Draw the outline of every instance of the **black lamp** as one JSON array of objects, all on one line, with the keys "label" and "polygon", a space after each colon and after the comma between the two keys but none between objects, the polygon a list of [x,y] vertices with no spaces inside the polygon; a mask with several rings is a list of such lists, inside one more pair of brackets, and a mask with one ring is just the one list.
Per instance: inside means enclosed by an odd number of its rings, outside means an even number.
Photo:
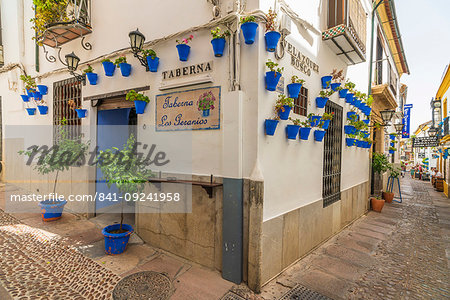
[{"label": "black lamp", "polygon": [[438,131],[438,129],[434,127],[431,127],[428,131],[428,135],[431,137],[435,137],[437,135]]},{"label": "black lamp", "polygon": [[391,121],[392,118],[395,113],[395,110],[382,110],[384,111],[380,111],[381,116],[383,120],[384,124],[386,124]]},{"label": "black lamp", "polygon": [[146,67],[146,71],[149,71],[149,67],[147,61],[143,56],[139,54],[142,50],[143,45],[145,41],[145,37],[137,28],[135,31],[131,31],[129,34],[131,50],[135,57],[139,60],[142,65]]},{"label": "black lamp", "polygon": [[80,61],[79,57],[74,54],[74,52],[71,53],[66,55],[65,57],[66,65],[68,69],[70,74],[74,76],[78,81],[81,81],[85,86],[86,80],[85,74],[81,75],[75,73],[76,70]]},{"label": "black lamp", "polygon": [[403,128],[404,125],[401,123],[396,123],[398,124],[394,124],[394,126],[398,134],[400,134],[402,132]]}]

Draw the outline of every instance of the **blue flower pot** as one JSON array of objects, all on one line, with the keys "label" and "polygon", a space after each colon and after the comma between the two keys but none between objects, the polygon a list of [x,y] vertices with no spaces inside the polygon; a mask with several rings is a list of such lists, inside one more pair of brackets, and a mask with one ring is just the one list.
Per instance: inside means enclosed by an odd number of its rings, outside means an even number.
[{"label": "blue flower pot", "polygon": [[395,140],[396,136],[394,135],[389,135],[391,140]]},{"label": "blue flower pot", "polygon": [[299,132],[300,126],[296,125],[291,125],[291,124],[286,126],[286,130],[287,138],[293,140],[295,140],[296,139]]},{"label": "blue flower pot", "polygon": [[327,130],[331,121],[332,120],[323,120],[322,123],[323,121],[322,129]]},{"label": "blue flower pot", "polygon": [[40,92],[37,92],[37,91],[33,93],[33,96],[35,100],[41,100],[42,98],[42,94],[41,96]]},{"label": "blue flower pot", "polygon": [[104,237],[105,245],[105,252],[110,255],[119,254],[123,253],[125,250],[131,235],[134,231],[131,225],[126,224],[122,224],[122,229],[127,230],[127,232],[121,233],[109,233],[113,231],[120,229],[120,224],[110,225],[105,227],[102,231]]},{"label": "blue flower pot", "polygon": [[283,106],[284,110],[284,112],[281,108],[278,112],[278,114],[281,120],[288,120],[291,109],[291,107],[286,105]]},{"label": "blue flower pot", "polygon": [[310,124],[312,127],[316,127],[319,123],[322,117],[320,116],[312,116],[310,119]]},{"label": "blue flower pot", "polygon": [[390,155],[391,154],[394,154],[396,152],[393,150],[389,150]]},{"label": "blue flower pot", "polygon": [[279,32],[275,31],[270,31],[265,34],[266,48],[266,50],[269,52],[275,52],[277,45],[281,36],[281,35]]},{"label": "blue flower pot", "polygon": [[131,64],[125,63],[120,63],[119,65],[121,72],[122,76],[124,77],[128,77],[130,75],[131,71]]},{"label": "blue flower pot", "polygon": [[355,140],[355,143],[358,148],[362,148],[362,141],[360,140]]},{"label": "blue flower pot", "polygon": [[395,147],[395,143],[391,142],[390,145],[391,147]]},{"label": "blue flower pot", "polygon": [[316,97],[316,104],[317,108],[324,108],[329,98],[323,97]]},{"label": "blue flower pot", "polygon": [[266,135],[268,135],[273,136],[276,130],[276,128],[279,122],[278,120],[266,119],[265,122],[265,129]]},{"label": "blue flower pot", "polygon": [[47,222],[49,221],[53,221],[57,220],[61,218],[64,207],[67,202],[66,200],[57,200],[51,199],[53,200],[47,200],[39,202],[39,206],[41,210],[41,212],[42,220]]},{"label": "blue flower pot", "polygon": [[345,97],[346,101],[346,103],[352,104],[351,103],[353,102],[353,98],[354,94],[352,93],[347,93]]},{"label": "blue flower pot", "polygon": [[179,58],[180,61],[187,61],[190,53],[190,46],[185,44],[179,44],[175,47],[177,47]]},{"label": "blue flower pot", "polygon": [[309,139],[310,131],[311,133],[311,128],[309,127],[301,127],[300,130],[300,139],[303,140],[307,140]]},{"label": "blue flower pot", "polygon": [[98,78],[98,74],[94,73],[86,73],[86,75],[91,86],[92,85],[96,85],[97,83]]},{"label": "blue flower pot", "polygon": [[37,85],[37,87],[41,95],[47,95],[48,91],[48,87],[45,85]]},{"label": "blue flower pot", "polygon": [[361,131],[361,132],[365,138],[368,138],[370,135],[371,134],[367,131]]},{"label": "blue flower pot", "polygon": [[314,133],[314,137],[316,141],[321,142],[322,142],[326,132],[325,130],[315,130]]},{"label": "blue flower pot", "polygon": [[143,114],[145,110],[147,103],[146,101],[139,100],[135,100],[134,103],[135,104],[136,114]]},{"label": "blue flower pot", "polygon": [[355,107],[360,108],[360,107],[362,103],[362,101],[357,99],[356,98],[353,104]]},{"label": "blue flower pot", "polygon": [[75,109],[76,112],[78,116],[78,118],[84,118],[86,117],[87,109]]},{"label": "blue flower pot", "polygon": [[104,69],[105,75],[110,77],[114,75],[115,69],[116,67],[114,63],[110,62],[103,62],[102,64]]},{"label": "blue flower pot", "polygon": [[226,42],[225,38],[218,38],[210,40],[213,47],[214,55],[216,57],[222,57],[223,55],[224,50]]},{"label": "blue flower pot", "polygon": [[204,117],[208,117],[210,114],[210,109],[207,109],[202,111],[202,116]]},{"label": "blue flower pot", "polygon": [[46,115],[48,112],[48,106],[44,105],[38,105],[37,107],[39,111],[40,115]]},{"label": "blue flower pot", "polygon": [[348,90],[349,89],[341,89],[339,92],[339,98],[346,98],[346,97]]},{"label": "blue flower pot", "polygon": [[367,107],[365,111],[365,114],[367,117],[370,116],[372,109],[371,107]]},{"label": "blue flower pot", "polygon": [[348,120],[352,119],[353,116],[357,116],[356,112],[355,112],[349,111],[351,112],[347,112],[347,119],[350,119]]},{"label": "blue flower pot", "polygon": [[333,91],[336,91],[337,88],[341,86],[341,83],[331,83],[331,85],[330,86]]},{"label": "blue flower pot", "polygon": [[22,100],[25,102],[29,102],[29,98],[28,95],[21,95]]},{"label": "blue flower pot", "polygon": [[281,77],[281,73],[277,72],[269,71],[270,72],[266,72],[265,81],[266,85],[266,89],[270,91],[275,91],[279,81]]},{"label": "blue flower pot", "polygon": [[322,88],[325,89],[329,88],[330,82],[331,84],[332,76],[324,76],[321,78]]},{"label": "blue flower pot", "polygon": [[355,139],[353,138],[346,138],[346,145],[349,147],[351,147],[355,145]]},{"label": "blue flower pot", "polygon": [[298,98],[302,85],[301,83],[292,83],[287,85],[287,89],[288,91],[289,97],[294,99]]},{"label": "blue flower pot", "polygon": [[366,120],[362,120],[365,124],[369,125],[370,121],[370,119],[364,119]]},{"label": "blue flower pot", "polygon": [[27,94],[29,97],[33,97],[33,95],[35,91],[32,89],[26,89]]},{"label": "blue flower pot", "polygon": [[354,134],[356,130],[354,126],[352,125],[344,125],[344,133],[347,134]]},{"label": "blue flower pot", "polygon": [[35,115],[36,111],[36,108],[26,108],[28,115]]},{"label": "blue flower pot", "polygon": [[159,64],[159,57],[155,57],[153,60],[151,56],[147,56],[147,63],[149,67],[150,72],[157,72],[157,71]]},{"label": "blue flower pot", "polygon": [[245,42],[245,44],[253,44],[255,40],[256,33],[257,27],[258,29],[258,24],[254,22],[247,22],[242,24],[241,25],[241,30],[243,34]]}]

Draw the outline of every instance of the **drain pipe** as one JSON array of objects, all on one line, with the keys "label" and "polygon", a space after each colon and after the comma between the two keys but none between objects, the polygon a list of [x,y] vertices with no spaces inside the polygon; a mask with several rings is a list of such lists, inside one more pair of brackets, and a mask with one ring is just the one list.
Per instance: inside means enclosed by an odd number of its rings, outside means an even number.
[{"label": "drain pipe", "polygon": [[369,68],[368,88],[368,95],[372,94],[371,93],[372,87],[371,88],[372,82],[373,62],[373,54],[374,34],[374,25],[375,13],[378,7],[382,4],[384,0],[380,0],[379,2],[374,2],[373,5],[372,13],[371,28],[371,47],[370,51]]}]

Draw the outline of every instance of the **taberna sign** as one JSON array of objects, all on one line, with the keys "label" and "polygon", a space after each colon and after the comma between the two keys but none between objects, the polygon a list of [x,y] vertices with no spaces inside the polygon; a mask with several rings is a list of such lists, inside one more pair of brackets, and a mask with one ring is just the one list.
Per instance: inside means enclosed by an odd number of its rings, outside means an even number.
[{"label": "taberna sign", "polygon": [[286,41],[286,50],[291,56],[291,65],[303,73],[309,76],[311,75],[312,71],[316,73],[319,73],[319,66],[315,63],[307,56],[305,55],[294,46],[290,43]]},{"label": "taberna sign", "polygon": [[404,124],[402,131],[402,138],[409,138],[410,136],[410,116],[411,110],[413,106],[412,104],[405,104],[404,107],[404,116],[402,120],[403,126]]},{"label": "taberna sign", "polygon": [[163,71],[162,74],[162,79],[164,80],[168,80],[177,79],[185,77],[198,75],[207,73],[211,73],[213,69],[213,63],[214,62],[210,61],[208,62],[200,63],[193,65],[178,68],[170,70]]}]

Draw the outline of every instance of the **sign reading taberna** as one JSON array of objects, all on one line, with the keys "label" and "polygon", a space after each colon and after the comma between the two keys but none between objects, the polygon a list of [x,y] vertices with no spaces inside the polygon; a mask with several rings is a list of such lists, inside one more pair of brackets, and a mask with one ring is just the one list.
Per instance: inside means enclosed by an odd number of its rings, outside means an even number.
[{"label": "sign reading taberna", "polygon": [[422,147],[426,148],[427,147],[435,147],[439,146],[439,140],[437,136],[433,137],[419,137],[413,138],[412,143],[412,147],[415,148]]},{"label": "sign reading taberna", "polygon": [[221,88],[217,86],[215,87],[202,88],[159,95],[156,96],[156,131],[198,130],[220,129],[220,104]]}]

